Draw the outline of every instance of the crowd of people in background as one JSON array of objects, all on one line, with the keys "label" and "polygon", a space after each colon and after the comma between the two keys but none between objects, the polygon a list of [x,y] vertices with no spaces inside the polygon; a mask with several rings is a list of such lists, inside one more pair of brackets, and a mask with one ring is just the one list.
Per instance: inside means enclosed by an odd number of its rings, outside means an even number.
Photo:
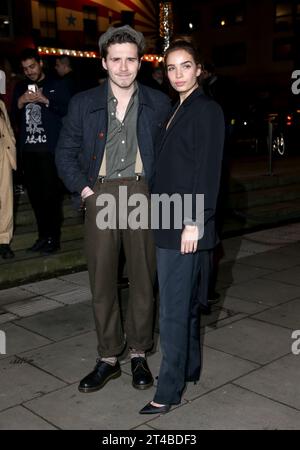
[{"label": "crowd of people in background", "polygon": [[26,191],[35,216],[38,235],[36,240],[26,251],[31,252],[37,252],[48,255],[60,249],[60,239],[62,219],[62,205],[63,195],[66,191],[62,183],[58,178],[54,158],[55,149],[62,122],[62,118],[66,115],[69,101],[74,94],[92,85],[87,79],[80,82],[80,73],[74,71],[71,59],[67,56],[61,56],[51,61],[43,61],[36,50],[29,48],[23,50],[17,63],[13,67],[9,59],[3,57],[0,61],[1,76],[0,109],[1,138],[0,143],[1,197],[0,208],[0,256],[5,259],[14,258],[14,253],[10,245],[13,234],[13,194],[17,195],[22,194]]}]

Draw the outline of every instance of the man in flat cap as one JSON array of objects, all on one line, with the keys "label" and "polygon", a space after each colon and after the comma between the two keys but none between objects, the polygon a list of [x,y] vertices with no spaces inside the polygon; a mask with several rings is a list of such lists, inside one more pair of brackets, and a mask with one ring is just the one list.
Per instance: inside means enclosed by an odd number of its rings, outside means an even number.
[{"label": "man in flat cap", "polygon": [[[124,207],[119,205],[119,188],[127,188],[128,197],[139,193],[149,198],[148,186],[153,175],[154,165],[154,141],[170,109],[169,99],[161,92],[142,85],[136,81],[144,48],[144,36],[128,26],[118,28],[110,28],[100,38],[99,42],[102,64],[108,75],[108,80],[100,86],[78,94],[71,100],[68,113],[60,137],[56,153],[56,161],[59,174],[68,189],[80,198],[86,207],[85,226],[85,248],[93,300],[93,307],[97,333],[99,358],[93,371],[80,381],[79,391],[86,393],[101,389],[110,379],[119,377],[121,373],[118,357],[128,343],[131,356],[132,384],[137,390],[152,387],[153,379],[144,354],[153,346],[153,286],[156,271],[154,242],[151,229],[124,227]],[[119,305],[117,287],[119,251],[122,242],[124,249],[130,289],[125,323],[123,331]],[[99,227],[99,204],[105,195],[116,200],[116,227]],[[131,211],[129,206],[125,220]]]}]

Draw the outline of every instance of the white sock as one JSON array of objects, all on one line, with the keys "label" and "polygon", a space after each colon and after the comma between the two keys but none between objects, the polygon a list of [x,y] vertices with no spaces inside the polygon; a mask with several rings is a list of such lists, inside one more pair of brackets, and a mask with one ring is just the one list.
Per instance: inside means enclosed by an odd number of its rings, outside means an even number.
[{"label": "white sock", "polygon": [[115,366],[117,362],[117,358],[115,357],[108,357],[106,358],[101,358],[101,362],[102,361],[113,366]]},{"label": "white sock", "polygon": [[137,349],[131,349],[130,353],[131,359],[136,357],[140,357],[145,358],[145,352],[136,350]]}]

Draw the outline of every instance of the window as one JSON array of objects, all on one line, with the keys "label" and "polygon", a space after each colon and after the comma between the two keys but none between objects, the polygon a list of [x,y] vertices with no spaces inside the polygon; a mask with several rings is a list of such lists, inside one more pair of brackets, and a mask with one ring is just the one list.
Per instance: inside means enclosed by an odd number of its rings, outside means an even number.
[{"label": "window", "polygon": [[176,23],[177,35],[188,35],[195,31],[201,30],[204,19],[206,20],[203,15],[203,6],[200,4],[203,2],[177,1],[179,2],[173,1],[174,19]]},{"label": "window", "polygon": [[296,23],[300,21],[300,0],[296,1],[290,0],[280,0],[275,3],[275,31],[287,31],[293,29]]},{"label": "window", "polygon": [[294,57],[294,47],[295,43],[293,38],[283,38],[279,39],[276,39],[273,44],[273,61],[292,60]]},{"label": "window", "polygon": [[40,1],[39,6],[40,28],[40,37],[45,38],[55,39],[57,35],[56,16],[56,4],[51,1],[47,1],[43,0],[45,1]]},{"label": "window", "polygon": [[236,43],[235,44],[223,45],[214,47],[213,52],[213,59],[214,63],[217,67],[221,67],[241,65],[246,63],[246,58],[247,54],[246,43]]},{"label": "window", "polygon": [[243,3],[236,3],[238,4],[233,4],[215,8],[213,14],[213,26],[219,28],[235,25],[242,24],[245,19],[245,7]]},{"label": "window", "polygon": [[0,38],[7,38],[11,36],[12,32],[12,23],[10,10],[10,6],[8,0],[1,0],[0,5]]},{"label": "window", "polygon": [[88,46],[93,46],[97,44],[98,33],[97,16],[98,11],[96,7],[84,6],[83,9],[83,18],[84,28],[85,44]]},{"label": "window", "polygon": [[276,4],[275,9],[275,29],[278,31],[283,31],[291,29],[293,25],[293,7],[292,2],[281,2]]}]

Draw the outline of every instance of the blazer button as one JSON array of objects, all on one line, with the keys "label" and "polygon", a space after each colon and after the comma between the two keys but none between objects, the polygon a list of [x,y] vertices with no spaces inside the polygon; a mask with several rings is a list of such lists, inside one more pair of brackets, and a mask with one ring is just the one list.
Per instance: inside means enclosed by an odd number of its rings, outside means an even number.
[{"label": "blazer button", "polygon": [[96,155],[93,155],[92,159],[94,160],[98,159],[96,157]]},{"label": "blazer button", "polygon": [[102,132],[99,132],[99,139],[103,139],[104,137],[104,132],[100,131]]},{"label": "blazer button", "polygon": [[93,177],[89,177],[89,181],[93,181]]}]

